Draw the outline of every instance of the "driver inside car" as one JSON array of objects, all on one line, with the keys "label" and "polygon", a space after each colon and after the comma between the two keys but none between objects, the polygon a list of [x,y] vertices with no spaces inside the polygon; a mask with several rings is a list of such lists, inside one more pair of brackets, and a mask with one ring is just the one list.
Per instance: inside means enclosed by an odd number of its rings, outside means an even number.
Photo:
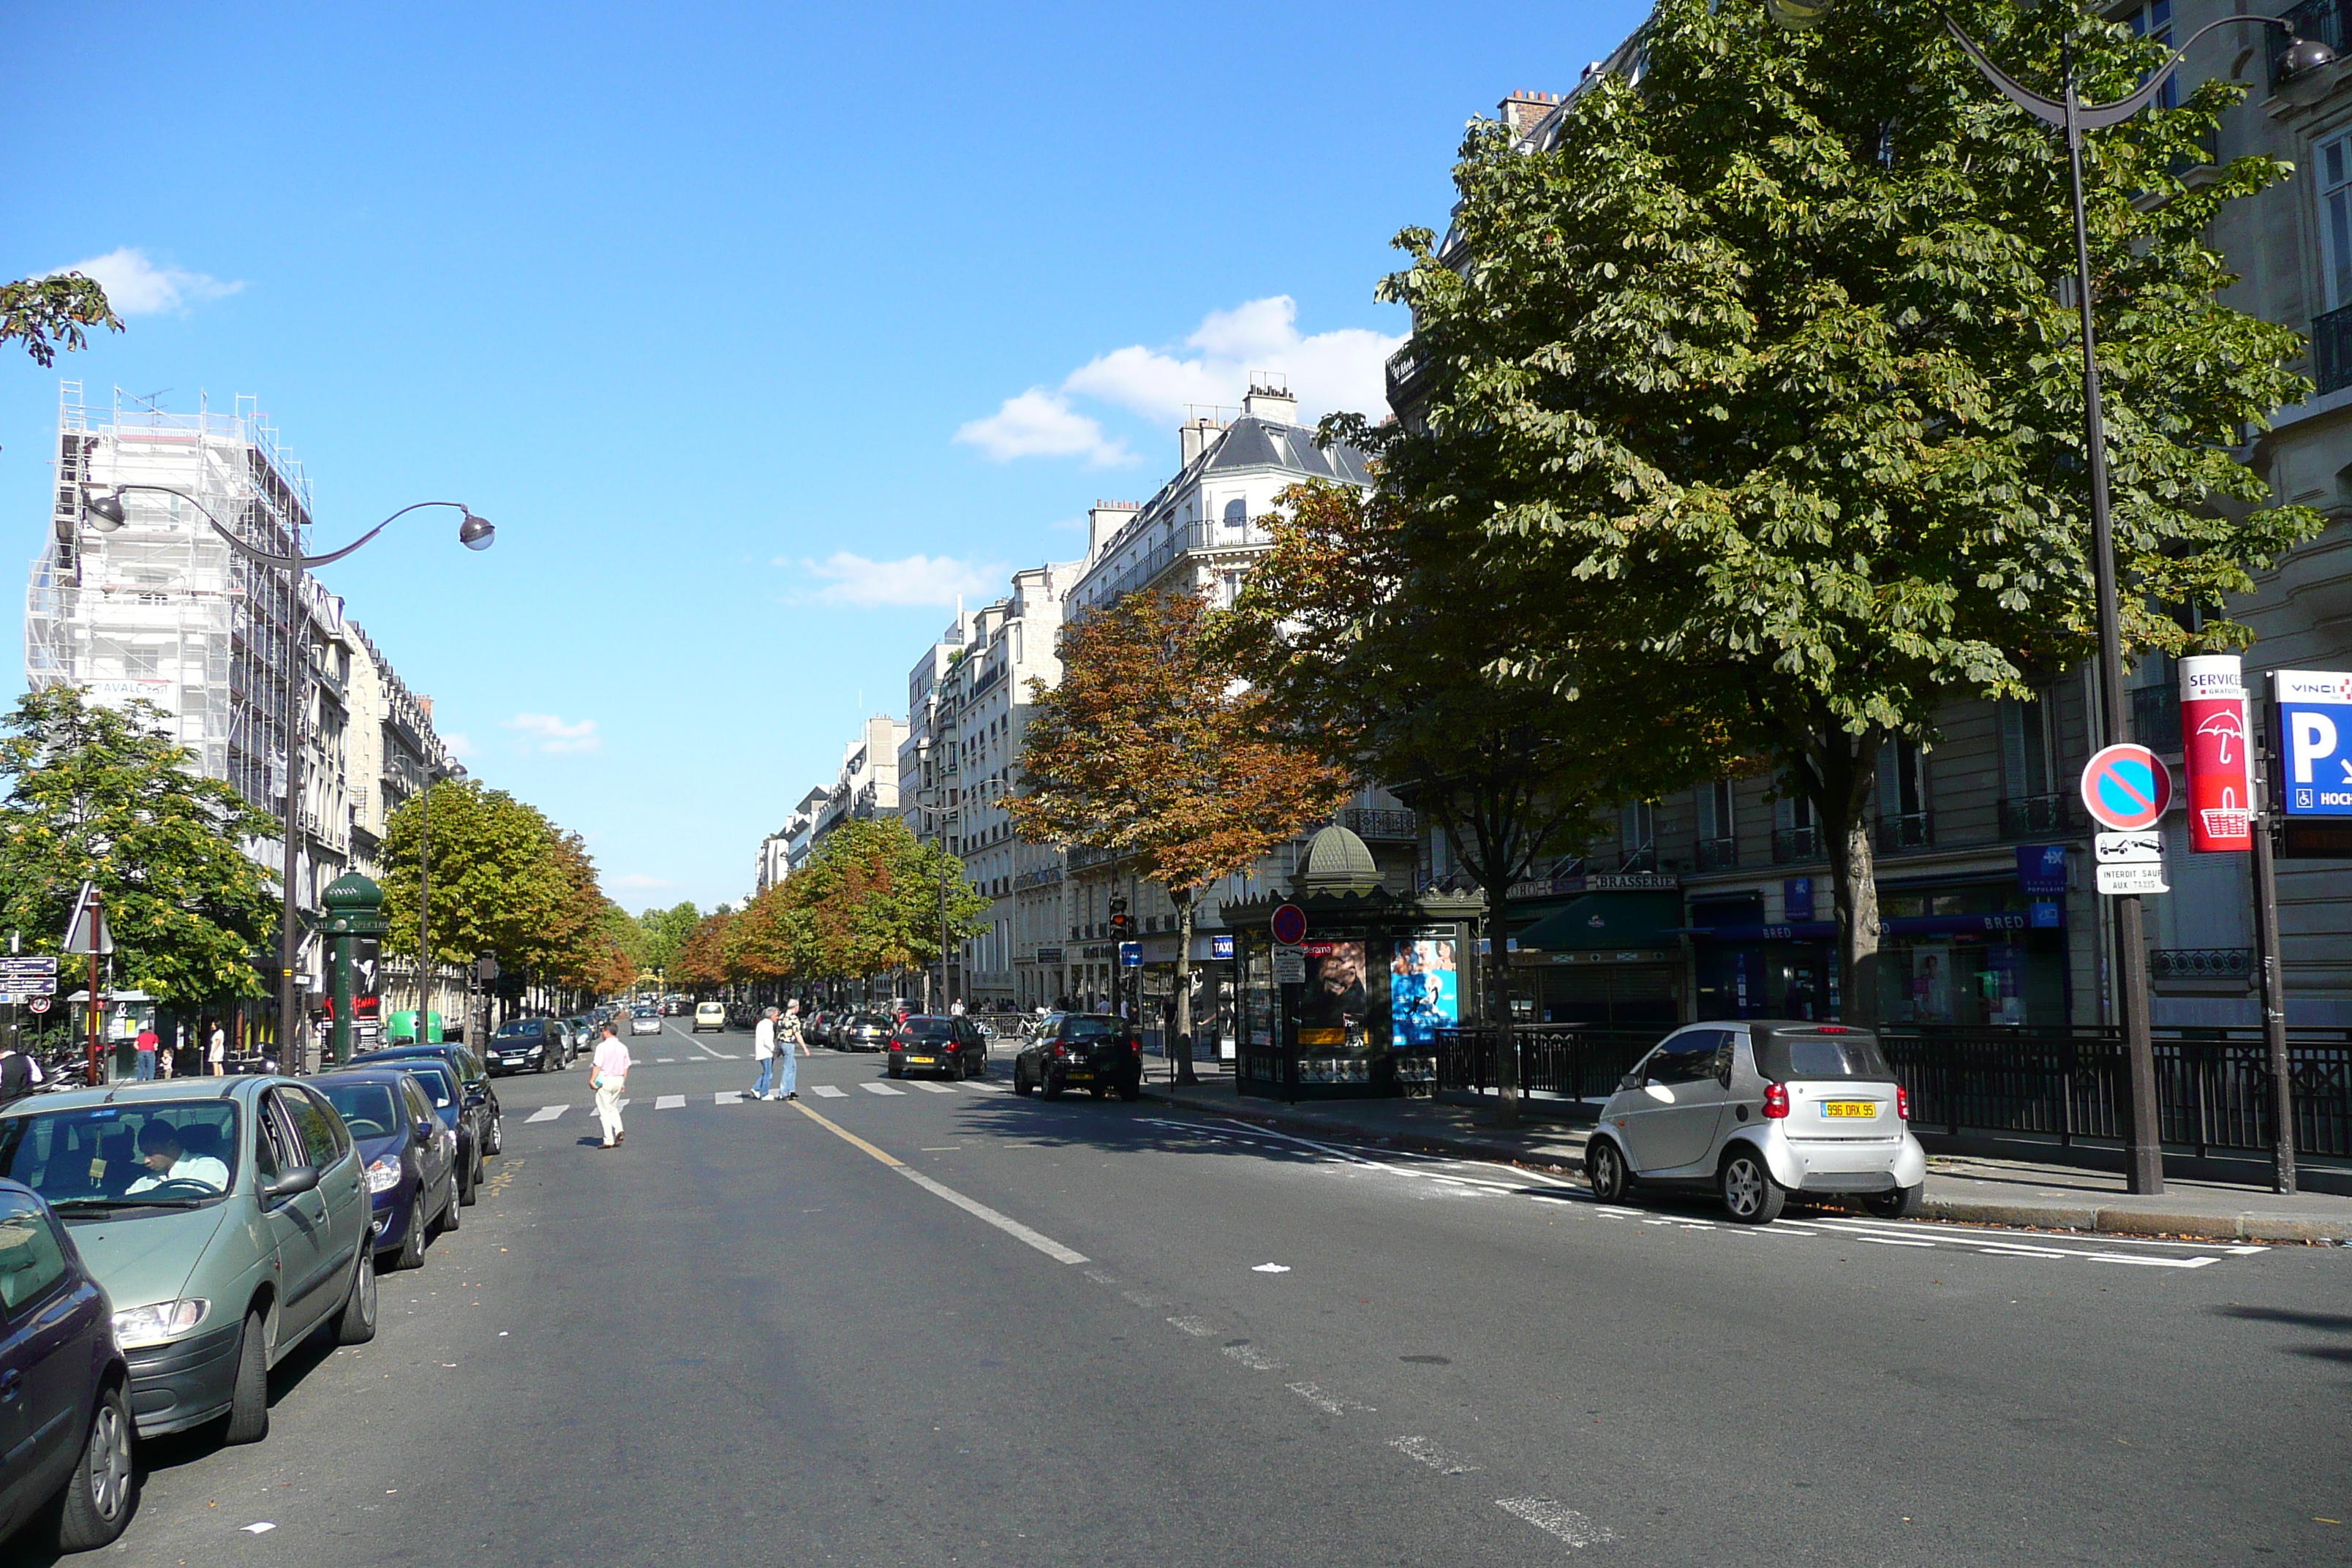
[{"label": "driver inside car", "polygon": [[140,1131],[138,1141],[142,1160],[151,1173],[133,1181],[126,1191],[132,1195],[176,1180],[201,1184],[215,1193],[225,1191],[229,1181],[226,1165],[217,1158],[190,1154],[183,1148],[177,1131],[169,1123],[159,1119],[149,1121]]}]

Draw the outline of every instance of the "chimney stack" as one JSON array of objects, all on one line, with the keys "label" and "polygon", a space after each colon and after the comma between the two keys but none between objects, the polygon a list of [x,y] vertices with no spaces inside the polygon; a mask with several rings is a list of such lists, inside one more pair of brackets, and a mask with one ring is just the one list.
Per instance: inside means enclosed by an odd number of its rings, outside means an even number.
[{"label": "chimney stack", "polygon": [[1197,416],[1180,426],[1180,467],[1188,468],[1205,452],[1222,428],[1215,420],[1206,416]]},{"label": "chimney stack", "polygon": [[1246,415],[1281,425],[1295,425],[1297,421],[1297,399],[1283,386],[1256,384],[1255,380],[1244,397],[1244,411]]},{"label": "chimney stack", "polygon": [[1088,562],[1098,559],[1110,540],[1139,512],[1139,504],[1131,501],[1097,500],[1088,512],[1089,532]]},{"label": "chimney stack", "polygon": [[1498,105],[1498,117],[1515,140],[1526,137],[1560,101],[1559,95],[1521,89],[1507,97]]}]

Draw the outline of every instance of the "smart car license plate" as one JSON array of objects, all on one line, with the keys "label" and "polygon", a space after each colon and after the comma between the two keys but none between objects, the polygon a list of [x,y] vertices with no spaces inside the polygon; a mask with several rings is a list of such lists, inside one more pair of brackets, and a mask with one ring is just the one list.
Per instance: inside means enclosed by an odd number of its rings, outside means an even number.
[{"label": "smart car license plate", "polygon": [[1872,1119],[1877,1114],[1874,1101],[1826,1100],[1821,1103],[1822,1114],[1826,1119]]}]

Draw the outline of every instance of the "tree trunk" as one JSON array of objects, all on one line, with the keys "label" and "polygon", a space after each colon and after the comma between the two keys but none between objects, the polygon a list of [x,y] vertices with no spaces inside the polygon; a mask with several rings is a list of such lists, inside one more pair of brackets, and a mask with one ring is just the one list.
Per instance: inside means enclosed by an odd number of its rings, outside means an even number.
[{"label": "tree trunk", "polygon": [[1520,1120],[1519,1064],[1510,994],[1508,883],[1498,881],[1485,889],[1487,903],[1489,1005],[1496,1029],[1495,1068],[1498,1090],[1494,1120],[1500,1125],[1516,1125]]},{"label": "tree trunk", "polygon": [[1832,722],[1823,722],[1791,764],[1800,788],[1814,806],[1831,868],[1839,943],[1840,1017],[1859,1025],[1871,1025],[1878,1017],[1880,920],[1874,877],[1874,857],[1867,805],[1872,795],[1878,754],[1885,737],[1874,727],[1856,736]]},{"label": "tree trunk", "polygon": [[1190,972],[1190,948],[1193,934],[1195,913],[1194,900],[1190,890],[1171,890],[1176,897],[1179,923],[1179,943],[1174,977],[1175,997],[1174,1038],[1167,1043],[1171,1067],[1171,1081],[1181,1085],[1198,1082],[1192,1065]]}]

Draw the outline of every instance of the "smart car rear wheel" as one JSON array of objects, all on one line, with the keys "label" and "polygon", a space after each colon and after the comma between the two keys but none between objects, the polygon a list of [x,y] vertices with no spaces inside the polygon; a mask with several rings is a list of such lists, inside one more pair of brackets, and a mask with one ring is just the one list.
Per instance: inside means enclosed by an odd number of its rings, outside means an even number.
[{"label": "smart car rear wheel", "polygon": [[1719,1189],[1727,1210],[1734,1220],[1745,1224],[1767,1224],[1780,1216],[1785,1203],[1785,1193],[1772,1179],[1760,1156],[1750,1148],[1736,1148],[1725,1160],[1719,1171]]},{"label": "smart car rear wheel", "polygon": [[1622,1152],[1613,1141],[1606,1138],[1594,1138],[1587,1152],[1587,1175],[1592,1193],[1600,1202],[1615,1203],[1623,1200],[1629,1187],[1627,1166]]},{"label": "smart car rear wheel", "polygon": [[1865,1195],[1861,1200],[1863,1208],[1874,1217],[1890,1220],[1916,1217],[1921,1209],[1924,1187],[1923,1184]]},{"label": "smart car rear wheel", "polygon": [[258,1309],[248,1314],[241,1331],[236,1371],[224,1441],[230,1444],[247,1444],[263,1440],[268,1432],[267,1331],[267,1311]]}]

